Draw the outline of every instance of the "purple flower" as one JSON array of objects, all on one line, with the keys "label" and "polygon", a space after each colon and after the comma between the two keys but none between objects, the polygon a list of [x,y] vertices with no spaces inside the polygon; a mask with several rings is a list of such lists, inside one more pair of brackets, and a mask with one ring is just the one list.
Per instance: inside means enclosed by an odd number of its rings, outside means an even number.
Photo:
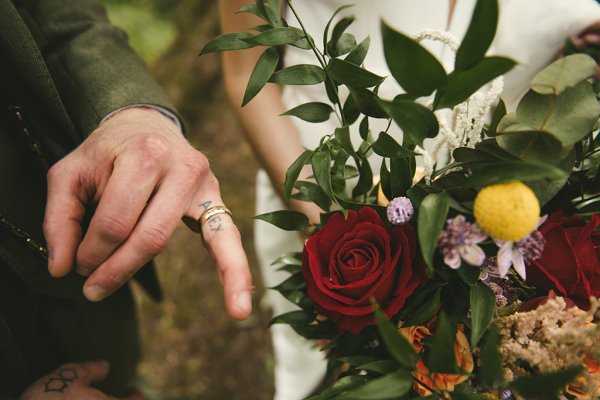
[{"label": "purple flower", "polygon": [[395,225],[400,225],[410,221],[414,213],[414,209],[412,204],[410,200],[406,197],[400,196],[402,197],[397,197],[392,200],[387,207],[387,217],[390,222]]},{"label": "purple flower", "polygon": [[[541,233],[536,228],[529,236],[517,242],[494,240],[499,249],[497,256],[497,272],[500,277],[506,277],[511,265],[524,281],[526,278],[526,270],[525,265],[540,258],[545,246],[546,241]],[[546,217],[542,217],[538,223],[538,227],[545,221]]]},{"label": "purple flower", "polygon": [[477,225],[467,222],[463,215],[459,215],[452,219],[448,219],[446,230],[441,233],[438,246],[440,247],[443,255],[445,264],[453,269],[458,269],[461,265],[461,259],[471,266],[481,266],[487,257],[484,252],[478,244],[486,239],[487,235],[480,230]]}]

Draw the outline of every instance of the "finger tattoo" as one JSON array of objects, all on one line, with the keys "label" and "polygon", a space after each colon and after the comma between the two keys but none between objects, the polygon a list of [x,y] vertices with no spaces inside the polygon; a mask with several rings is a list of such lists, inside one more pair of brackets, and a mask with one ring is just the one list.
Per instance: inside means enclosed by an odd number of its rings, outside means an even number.
[{"label": "finger tattoo", "polygon": [[44,393],[55,392],[64,393],[68,389],[69,385],[78,379],[77,370],[73,367],[63,367],[58,370],[49,376],[48,380],[44,384]]}]

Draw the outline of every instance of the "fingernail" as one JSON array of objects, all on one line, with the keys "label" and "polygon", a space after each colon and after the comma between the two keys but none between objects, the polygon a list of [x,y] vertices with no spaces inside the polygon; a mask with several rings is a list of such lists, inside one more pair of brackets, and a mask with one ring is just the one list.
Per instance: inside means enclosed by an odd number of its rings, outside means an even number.
[{"label": "fingernail", "polygon": [[235,301],[236,308],[240,311],[244,312],[245,313],[250,313],[252,309],[252,304],[251,293],[248,291],[243,291],[237,295],[237,297]]},{"label": "fingernail", "polygon": [[106,290],[98,285],[91,285],[84,288],[84,294],[87,299],[93,302],[96,302],[102,300],[107,297],[110,293]]}]

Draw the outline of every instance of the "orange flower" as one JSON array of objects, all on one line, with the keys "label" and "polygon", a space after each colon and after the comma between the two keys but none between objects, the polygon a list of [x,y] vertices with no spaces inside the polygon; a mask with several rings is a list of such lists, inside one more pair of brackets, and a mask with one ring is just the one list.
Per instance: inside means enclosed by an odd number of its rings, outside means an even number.
[{"label": "orange flower", "polygon": [[[584,365],[586,365],[588,370],[588,380],[582,376],[578,377],[575,383],[569,384],[565,392],[572,395],[581,400],[586,400],[597,399],[600,395],[600,363],[596,360],[586,355],[583,360]],[[586,392],[586,386],[592,389],[592,392]]]},{"label": "orange flower", "polygon": [[[474,368],[473,356],[467,339],[462,330],[462,325],[457,332],[454,348],[455,350],[455,355],[458,367],[467,373],[463,375],[431,373],[420,358],[412,375],[418,380],[431,388],[443,391],[452,392],[457,385],[465,381]],[[413,346],[418,353],[422,352],[423,346],[421,342],[424,337],[431,335],[430,329],[423,325],[399,328],[399,331]],[[421,396],[427,396],[433,394],[430,390],[415,381],[412,388]]]}]

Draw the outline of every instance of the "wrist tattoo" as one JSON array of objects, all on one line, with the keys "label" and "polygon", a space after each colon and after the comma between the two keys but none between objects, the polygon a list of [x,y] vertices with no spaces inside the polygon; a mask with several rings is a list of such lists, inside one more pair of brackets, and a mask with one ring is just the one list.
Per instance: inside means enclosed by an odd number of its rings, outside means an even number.
[{"label": "wrist tattoo", "polygon": [[78,379],[77,370],[73,367],[61,367],[60,369],[51,374],[48,378],[44,383],[44,393],[55,392],[64,393],[69,387],[72,383]]}]

